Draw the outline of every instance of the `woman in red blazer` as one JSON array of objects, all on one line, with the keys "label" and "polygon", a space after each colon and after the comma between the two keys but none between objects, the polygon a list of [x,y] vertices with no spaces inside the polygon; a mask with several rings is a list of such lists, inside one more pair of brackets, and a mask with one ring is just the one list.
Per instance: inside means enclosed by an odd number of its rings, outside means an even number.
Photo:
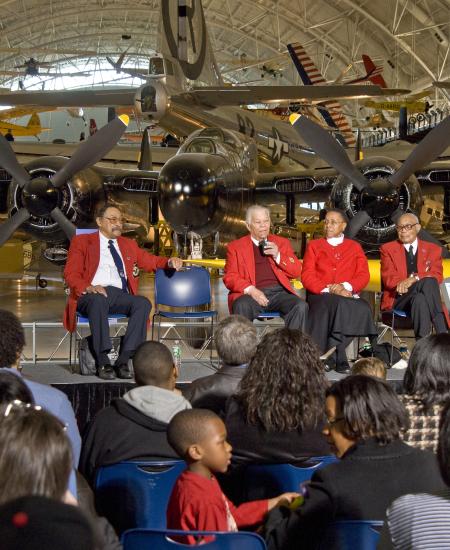
[{"label": "woman in red blazer", "polygon": [[310,333],[323,353],[335,346],[337,351],[327,360],[328,371],[333,367],[340,373],[349,373],[349,368],[345,349],[354,336],[368,336],[372,342],[378,336],[369,304],[360,298],[359,294],[368,283],[370,278],[366,256],[358,243],[349,239],[345,239],[343,233],[347,224],[346,214],[339,210],[333,209],[327,212],[325,220],[325,238],[311,241],[308,245],[303,262],[302,282],[307,292],[307,298],[310,308],[309,323]]}]

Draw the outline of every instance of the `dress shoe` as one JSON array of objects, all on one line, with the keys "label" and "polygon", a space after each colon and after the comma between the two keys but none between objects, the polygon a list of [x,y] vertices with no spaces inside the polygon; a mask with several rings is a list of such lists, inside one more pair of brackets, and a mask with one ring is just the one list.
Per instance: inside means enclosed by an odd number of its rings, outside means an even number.
[{"label": "dress shoe", "polygon": [[100,379],[107,380],[112,380],[116,378],[115,375],[113,367],[111,365],[107,364],[108,365],[103,365],[98,368],[97,371],[97,375]]},{"label": "dress shoe", "polygon": [[340,374],[350,374],[351,370],[350,366],[348,362],[341,362],[335,366],[335,372],[339,373]]},{"label": "dress shoe", "polygon": [[130,379],[134,378],[127,364],[125,363],[121,363],[123,364],[116,365],[115,368],[116,373],[118,378],[123,379]]},{"label": "dress shoe", "polygon": [[325,372],[331,372],[335,367],[335,361],[333,357],[329,357],[325,359],[321,359]]}]

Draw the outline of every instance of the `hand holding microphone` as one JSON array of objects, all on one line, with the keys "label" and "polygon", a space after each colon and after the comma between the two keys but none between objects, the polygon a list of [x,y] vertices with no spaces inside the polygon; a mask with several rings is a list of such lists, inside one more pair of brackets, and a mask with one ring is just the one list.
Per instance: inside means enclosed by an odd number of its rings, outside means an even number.
[{"label": "hand holding microphone", "polygon": [[271,256],[274,258],[278,257],[279,251],[278,246],[273,242],[262,239],[259,243],[259,247],[261,254],[267,256]]}]

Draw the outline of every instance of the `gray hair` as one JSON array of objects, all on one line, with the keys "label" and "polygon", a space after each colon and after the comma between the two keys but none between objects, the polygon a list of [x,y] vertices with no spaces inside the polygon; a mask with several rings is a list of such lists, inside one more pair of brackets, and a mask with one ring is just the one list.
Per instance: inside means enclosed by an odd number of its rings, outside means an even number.
[{"label": "gray hair", "polygon": [[253,205],[252,205],[246,210],[246,214],[245,219],[247,225],[251,224],[252,218],[254,213],[258,211],[265,211],[267,214],[270,221],[270,212],[268,208],[264,206],[256,204],[255,204]]},{"label": "gray hair", "polygon": [[240,365],[249,363],[256,351],[257,343],[257,336],[256,329],[252,322],[246,318],[240,315],[230,315],[219,323],[215,333],[215,339],[218,355],[223,362],[228,365]]},{"label": "gray hair", "polygon": [[405,212],[398,218],[397,223],[397,225],[401,218],[402,218],[405,216],[411,216],[414,220],[414,222],[420,224],[420,221],[417,215],[412,212]]}]

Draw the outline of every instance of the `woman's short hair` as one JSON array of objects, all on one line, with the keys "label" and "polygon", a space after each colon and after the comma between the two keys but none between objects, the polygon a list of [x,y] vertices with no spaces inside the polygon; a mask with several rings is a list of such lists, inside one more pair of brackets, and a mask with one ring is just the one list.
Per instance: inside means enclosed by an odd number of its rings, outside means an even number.
[{"label": "woman's short hair", "polygon": [[241,381],[237,398],[241,405],[247,422],[261,425],[268,431],[284,431],[312,428],[319,424],[324,418],[324,400],[327,383],[318,349],[310,337],[298,330],[282,328],[265,335],[257,346],[256,353],[252,359]]},{"label": "woman's short hair", "polygon": [[450,334],[443,333],[428,336],[417,341],[412,351],[404,377],[403,385],[406,393],[410,395],[414,395],[421,400],[425,409],[431,408],[433,405],[442,404],[450,399]]},{"label": "woman's short hair", "polygon": [[71,445],[65,432],[65,428],[59,420],[49,413],[32,406],[25,408],[25,404],[8,405],[2,407],[0,421],[0,504],[25,495],[38,495],[61,500],[67,488],[72,463],[72,454]]},{"label": "woman's short hair", "polygon": [[339,416],[343,418],[342,427],[343,435],[349,439],[358,441],[374,437],[379,444],[385,444],[400,437],[401,432],[408,427],[408,418],[406,410],[394,391],[385,381],[364,375],[351,375],[332,384],[326,393],[327,397],[332,396],[336,399]]},{"label": "woman's short hair", "polygon": [[12,372],[0,372],[0,406],[6,405],[14,400],[18,400],[24,403],[32,404],[34,402],[32,394],[23,380],[19,375]]},{"label": "woman's short hair", "polygon": [[441,418],[439,436],[437,454],[440,471],[443,479],[448,486],[450,486],[450,402],[448,402],[442,411]]}]

